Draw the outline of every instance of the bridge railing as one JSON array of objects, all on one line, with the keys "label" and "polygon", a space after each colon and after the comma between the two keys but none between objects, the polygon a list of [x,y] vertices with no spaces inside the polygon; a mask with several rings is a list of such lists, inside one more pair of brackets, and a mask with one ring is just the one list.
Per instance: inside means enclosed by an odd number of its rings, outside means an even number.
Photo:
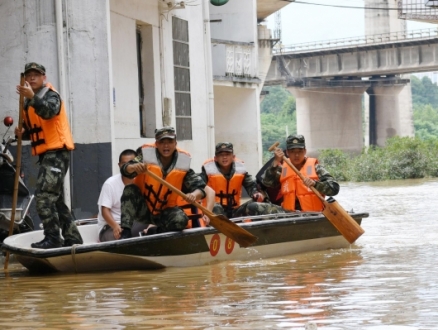
[{"label": "bridge railing", "polygon": [[397,42],[405,40],[416,40],[429,39],[438,37],[438,28],[430,28],[428,29],[424,29],[408,31],[404,31],[389,33],[366,36],[362,36],[329,40],[317,41],[292,45],[280,45],[272,50],[274,54],[289,53],[304,53],[308,51],[342,48],[365,45],[381,44],[386,43]]}]

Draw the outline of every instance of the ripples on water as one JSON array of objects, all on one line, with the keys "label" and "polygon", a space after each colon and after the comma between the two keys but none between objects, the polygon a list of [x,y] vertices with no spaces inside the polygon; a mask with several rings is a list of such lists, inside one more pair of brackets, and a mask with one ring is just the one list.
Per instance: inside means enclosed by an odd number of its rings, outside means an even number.
[{"label": "ripples on water", "polygon": [[0,329],[263,329],[302,329],[315,327],[326,330],[348,329],[395,330],[438,329],[437,243],[435,239],[437,230],[437,180],[413,180],[366,184],[344,184],[337,201],[346,209],[370,213],[370,217],[364,219],[363,224],[366,233],[349,249],[324,251],[253,262],[231,262],[202,267],[168,269],[156,271],[114,272],[87,274],[55,274],[43,276],[30,275],[11,259],[9,270],[0,274],[1,296]]}]

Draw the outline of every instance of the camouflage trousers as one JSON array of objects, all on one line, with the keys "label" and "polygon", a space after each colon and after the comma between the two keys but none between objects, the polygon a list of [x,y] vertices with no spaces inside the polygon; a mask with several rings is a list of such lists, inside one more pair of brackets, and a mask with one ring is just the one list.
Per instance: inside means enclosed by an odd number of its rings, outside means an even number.
[{"label": "camouflage trousers", "polygon": [[124,228],[131,229],[135,221],[144,223],[157,225],[157,232],[180,231],[186,228],[189,218],[180,207],[171,207],[163,209],[158,215],[153,215],[148,209],[144,198],[139,188],[134,184],[125,186],[121,199],[121,227]]},{"label": "camouflage trousers", "polygon": [[270,203],[263,203],[257,202],[250,200],[245,203],[234,209],[230,212],[225,212],[224,208],[220,204],[216,203],[213,209],[213,213],[218,214],[222,214],[227,216],[230,218],[261,215],[281,213],[286,213],[286,211],[280,206]]},{"label": "camouflage trousers", "polygon": [[74,243],[84,243],[78,230],[71,213],[64,201],[64,178],[69,167],[70,159],[70,151],[64,150],[59,151],[47,152],[40,157],[40,166],[37,181],[35,195],[36,205],[36,209],[44,228],[44,235],[56,239],[60,239],[60,229],[65,240],[68,240]]}]

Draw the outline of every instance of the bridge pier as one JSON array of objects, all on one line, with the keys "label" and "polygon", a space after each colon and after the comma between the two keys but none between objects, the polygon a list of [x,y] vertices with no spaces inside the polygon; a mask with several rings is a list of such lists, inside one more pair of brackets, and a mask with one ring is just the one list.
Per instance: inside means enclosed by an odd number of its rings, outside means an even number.
[{"label": "bridge pier", "polygon": [[371,87],[366,91],[369,95],[369,145],[384,146],[387,139],[396,136],[406,136],[413,137],[414,135],[411,86],[410,83],[403,86],[398,85],[388,86],[375,86]]},{"label": "bridge pier", "polygon": [[355,153],[360,153],[364,145],[363,137],[362,114],[362,104],[363,94],[367,88],[367,86],[358,87],[314,88],[290,87],[287,89],[296,97],[297,121],[297,132],[304,135],[306,139],[306,146],[308,155],[316,157],[321,149],[339,149],[346,152]]}]

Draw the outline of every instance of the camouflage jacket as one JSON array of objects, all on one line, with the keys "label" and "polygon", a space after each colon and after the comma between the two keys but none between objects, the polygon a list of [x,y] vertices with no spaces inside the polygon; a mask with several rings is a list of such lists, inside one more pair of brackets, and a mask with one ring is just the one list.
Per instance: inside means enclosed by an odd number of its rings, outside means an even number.
[{"label": "camouflage jacket", "polygon": [[[334,196],[339,193],[340,187],[331,174],[325,170],[323,166],[319,164],[316,164],[315,169],[319,179],[320,180],[316,182],[315,187],[321,194],[328,196]],[[280,186],[280,177],[282,170],[282,166],[271,166],[266,170],[262,176],[262,182],[264,186],[275,188]]]},{"label": "camouflage jacket", "polygon": [[[197,189],[201,190],[205,198],[205,193],[204,189],[205,187],[205,183],[199,175],[195,173],[192,169],[189,169],[183,180],[183,185],[181,191],[186,194],[194,191]],[[141,147],[137,149],[138,156],[132,160],[122,166],[121,171],[122,175],[129,178],[133,178],[137,176],[137,173],[126,173],[126,167],[130,164],[139,163],[143,163],[143,156]],[[164,179],[170,171],[174,168],[178,157],[178,152],[176,151],[174,152],[172,162],[168,168],[164,169],[160,161],[158,150],[156,150],[157,158],[163,174]]]},{"label": "camouflage jacket", "polygon": [[[256,182],[251,175],[247,172],[246,171],[242,184],[249,196],[252,197],[258,190]],[[233,176],[235,172],[235,163],[233,162],[230,173],[226,174],[222,173],[227,180],[230,180]],[[203,180],[208,184],[208,177],[204,167],[203,165],[202,169],[202,173],[200,174]],[[219,168],[218,164],[216,162],[216,166]]]}]

